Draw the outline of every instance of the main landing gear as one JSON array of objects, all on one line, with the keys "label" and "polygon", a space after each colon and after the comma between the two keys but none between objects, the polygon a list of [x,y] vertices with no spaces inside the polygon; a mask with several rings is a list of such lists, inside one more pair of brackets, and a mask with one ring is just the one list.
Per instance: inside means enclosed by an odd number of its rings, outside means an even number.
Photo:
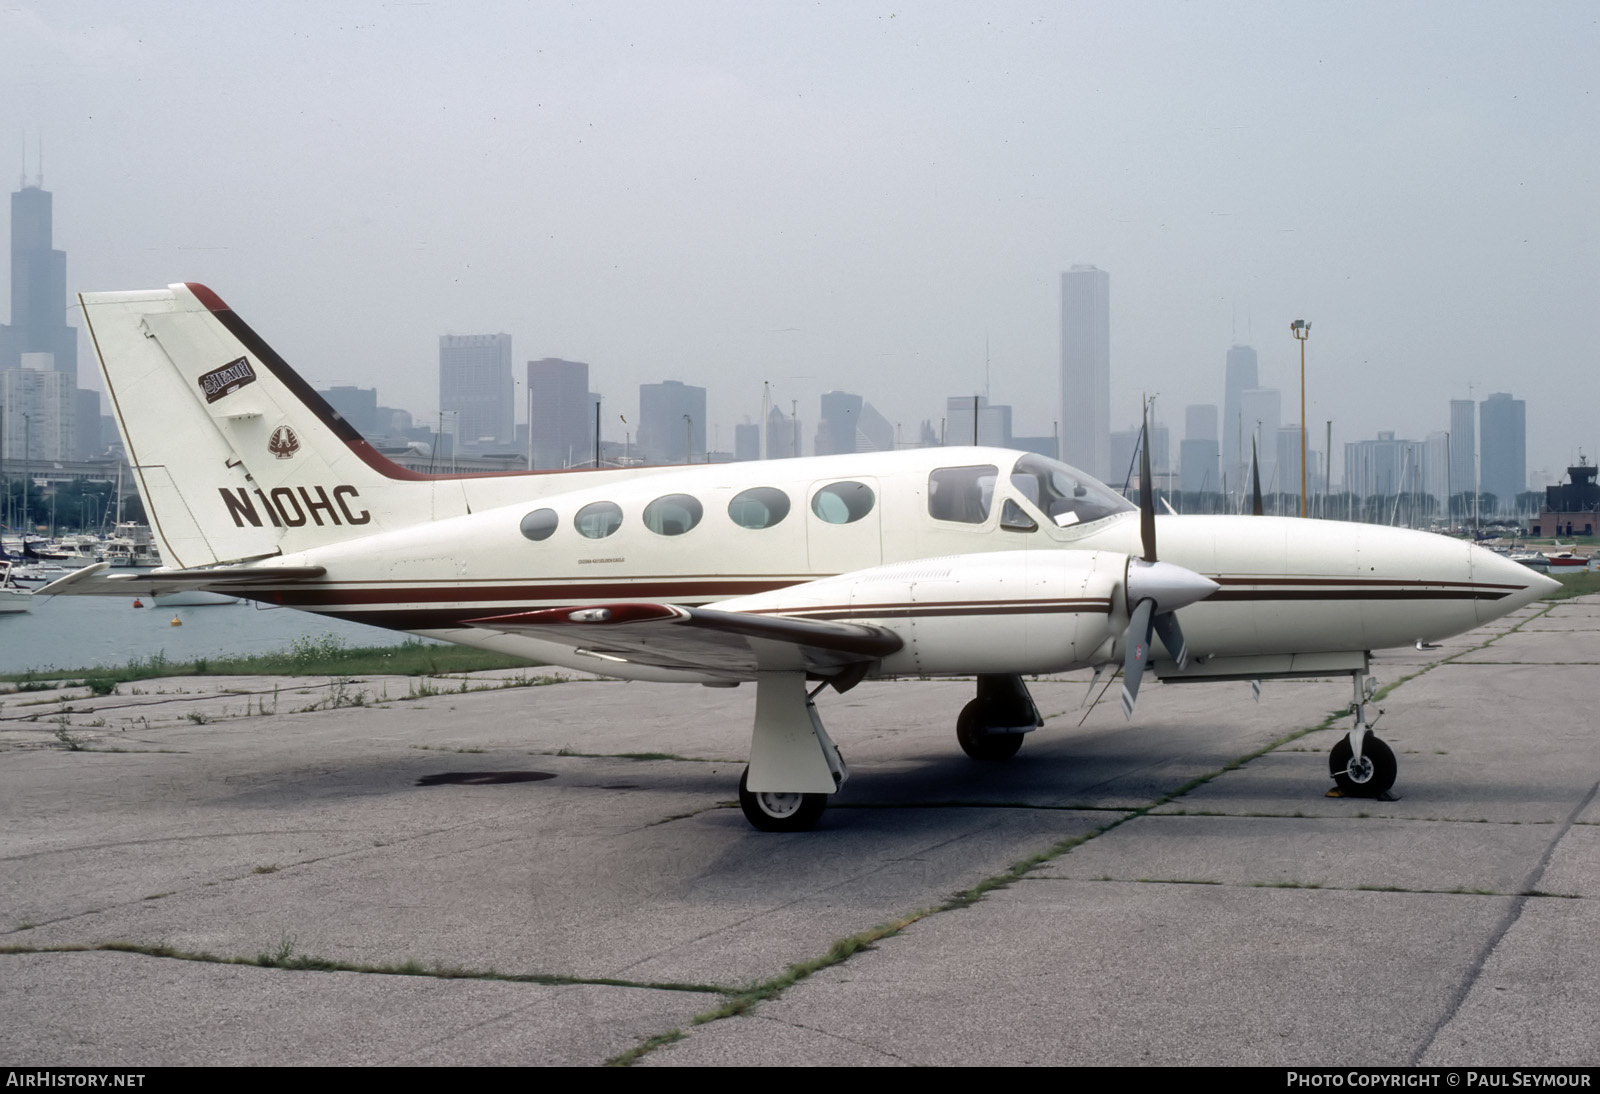
[{"label": "main landing gear", "polygon": [[962,709],[957,721],[957,739],[962,749],[970,758],[981,761],[999,761],[1009,759],[1019,751],[1024,735],[1042,725],[1042,720],[1021,677],[1013,674],[982,674],[977,677],[977,696]]},{"label": "main landing gear", "polygon": [[740,780],[739,801],[746,819],[758,830],[770,832],[799,832],[814,828],[824,812],[828,796],[837,791],[848,778],[848,768],[823,727],[812,700],[817,691],[807,692],[804,671],[765,673],[757,683],[757,707],[749,764]]},{"label": "main landing gear", "polygon": [[1376,692],[1376,680],[1358,671],[1352,674],[1354,690],[1353,712],[1355,723],[1349,733],[1330,750],[1329,771],[1336,784],[1338,796],[1347,797],[1384,798],[1397,778],[1397,761],[1391,747],[1372,734],[1366,719],[1366,705]]}]

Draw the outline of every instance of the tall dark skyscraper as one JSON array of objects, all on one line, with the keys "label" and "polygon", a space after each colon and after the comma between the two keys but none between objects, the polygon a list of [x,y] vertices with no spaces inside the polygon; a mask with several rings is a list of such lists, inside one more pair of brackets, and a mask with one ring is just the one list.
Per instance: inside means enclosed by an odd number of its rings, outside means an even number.
[{"label": "tall dark skyscraper", "polygon": [[66,254],[52,247],[52,195],[37,185],[24,185],[11,195],[10,242],[11,323],[0,327],[0,388],[3,392],[6,455],[15,457],[26,439],[31,458],[76,459],[99,451],[99,394],[77,389],[77,330],[67,325]]},{"label": "tall dark skyscraper", "polygon": [[1110,360],[1109,343],[1109,274],[1091,265],[1077,265],[1062,275],[1061,306],[1061,387],[1060,448],[1063,460],[1105,481],[1111,473],[1109,389]]},{"label": "tall dark skyscraper", "polygon": [[10,324],[0,328],[0,371],[21,367],[21,354],[49,353],[53,359],[50,367],[69,376],[69,388],[77,387],[77,330],[67,325],[66,257],[63,251],[52,249],[52,195],[38,186],[26,186],[11,195],[10,277],[11,299]]}]

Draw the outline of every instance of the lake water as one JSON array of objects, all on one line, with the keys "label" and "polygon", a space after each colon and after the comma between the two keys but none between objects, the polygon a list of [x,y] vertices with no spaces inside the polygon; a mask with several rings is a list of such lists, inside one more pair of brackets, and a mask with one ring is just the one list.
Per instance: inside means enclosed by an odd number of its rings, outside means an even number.
[{"label": "lake water", "polygon": [[[348,646],[388,646],[404,644],[408,635],[288,609],[258,608],[247,602],[213,606],[134,609],[132,597],[35,597],[31,612],[0,615],[0,672],[113,665],[162,653],[171,661],[288,651],[297,639],[335,635]],[[175,616],[183,625],[170,625]]]}]

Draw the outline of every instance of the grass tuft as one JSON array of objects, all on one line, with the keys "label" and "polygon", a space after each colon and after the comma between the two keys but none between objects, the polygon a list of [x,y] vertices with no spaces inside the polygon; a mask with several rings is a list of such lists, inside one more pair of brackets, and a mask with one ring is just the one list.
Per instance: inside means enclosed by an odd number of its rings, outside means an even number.
[{"label": "grass tuft", "polygon": [[[85,686],[96,695],[114,695],[121,684],[168,677],[206,675],[377,675],[436,676],[484,671],[529,668],[529,660],[455,645],[442,645],[415,639],[394,647],[347,647],[337,635],[297,638],[288,651],[241,657],[204,657],[189,661],[171,661],[162,651],[118,666],[66,669],[32,669],[19,673],[0,674],[0,680],[14,683],[18,690],[49,690],[64,686]],[[557,682],[560,678],[523,676],[528,687]],[[494,681],[492,687],[521,686],[519,682],[505,683]]]}]

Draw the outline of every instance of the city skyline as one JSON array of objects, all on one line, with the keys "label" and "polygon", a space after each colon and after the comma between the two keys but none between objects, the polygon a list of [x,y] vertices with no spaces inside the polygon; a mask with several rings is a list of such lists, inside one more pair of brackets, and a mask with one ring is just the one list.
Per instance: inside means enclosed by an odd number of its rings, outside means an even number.
[{"label": "city skyline", "polygon": [[[231,9],[205,21],[178,5],[19,1],[0,14],[0,131],[28,144],[31,177],[42,132],[59,248],[71,254],[70,291],[208,283],[317,386],[381,385],[385,402],[428,422],[436,412],[434,340],[441,331],[510,330],[523,357],[588,360],[616,400],[662,375],[707,388],[724,449],[771,382],[772,405],[813,408],[826,390],[860,389],[907,438],[946,396],[978,392],[1014,409],[1017,434],[1048,435],[1059,416],[1059,273],[1084,262],[1113,273],[1111,419],[1131,422],[1145,393],[1172,407],[1219,401],[1215,363],[1231,342],[1257,348],[1260,386],[1299,394],[1292,318],[1316,321],[1307,349],[1309,426],[1333,419],[1336,441],[1388,430],[1418,438],[1439,427],[1438,402],[1509,389],[1528,402],[1529,467],[1551,479],[1595,443],[1579,401],[1541,393],[1584,389],[1594,365],[1577,323],[1600,282],[1600,218],[1589,196],[1599,157],[1591,59],[1600,40],[1592,13],[1577,4],[1263,7],[1238,3],[1130,8],[1022,4],[987,11],[934,2],[906,12],[835,4],[758,11],[694,1],[668,10],[626,2],[581,12],[532,5],[485,9],[468,21],[424,5]],[[604,414],[605,439],[622,439],[619,414]]]}]

